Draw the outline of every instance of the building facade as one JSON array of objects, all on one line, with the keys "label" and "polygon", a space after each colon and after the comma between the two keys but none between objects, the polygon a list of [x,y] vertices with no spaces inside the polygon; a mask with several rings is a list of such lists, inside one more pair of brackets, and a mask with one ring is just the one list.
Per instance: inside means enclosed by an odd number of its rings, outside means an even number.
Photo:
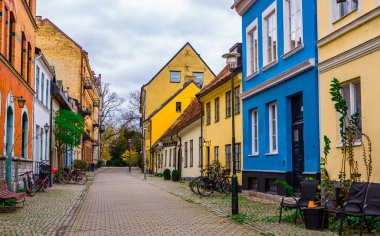
[{"label": "building facade", "polygon": [[[32,170],[33,166],[32,155],[32,135],[33,125],[32,121],[33,115],[34,77],[34,65],[35,31],[37,27],[35,20],[35,1],[8,0],[0,1],[0,63],[0,149],[2,150],[1,165],[1,177],[6,180],[10,189],[17,189],[22,186],[22,181],[18,175],[27,170]],[[20,102],[25,104],[21,106]]]},{"label": "building facade", "polygon": [[[380,128],[378,124],[379,104],[378,91],[380,84],[378,77],[380,50],[380,2],[373,0],[368,1],[362,0],[356,1],[352,0],[338,1],[318,0],[318,31],[319,65],[320,103],[321,149],[324,147],[323,136],[327,136],[331,141],[331,148],[328,160],[327,169],[331,179],[338,181],[342,163],[341,152],[342,143],[339,128],[339,115],[336,111],[330,95],[330,85],[333,78],[337,78],[341,84],[342,96],[346,100],[349,115],[358,114],[359,122],[359,133],[354,143],[354,157],[358,164],[358,170],[362,174],[361,181],[366,180],[367,176],[363,158],[363,144],[368,149],[368,141],[365,134],[372,140],[372,156],[376,157],[380,151]],[[380,182],[380,159],[373,158],[372,163],[373,168],[371,182]]]},{"label": "building facade", "polygon": [[245,0],[235,0],[233,7],[242,18],[243,56],[243,77],[242,81],[243,92],[241,96],[243,103],[243,124],[244,148],[243,189],[279,194],[286,194],[279,184],[275,184],[275,180],[285,180],[296,189],[299,189],[303,176],[310,176],[317,177],[320,169],[318,98],[317,52],[315,43],[317,39],[316,1],[302,0],[273,0],[267,1]]}]

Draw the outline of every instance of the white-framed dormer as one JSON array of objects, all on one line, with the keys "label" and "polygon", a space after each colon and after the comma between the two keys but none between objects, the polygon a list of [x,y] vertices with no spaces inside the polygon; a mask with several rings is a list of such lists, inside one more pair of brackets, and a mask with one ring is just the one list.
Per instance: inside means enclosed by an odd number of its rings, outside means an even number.
[{"label": "white-framed dormer", "polygon": [[277,1],[274,1],[262,14],[262,38],[263,44],[262,48],[263,52],[263,66],[262,70],[264,71],[278,62],[278,50],[277,27]]},{"label": "white-framed dormer", "polygon": [[247,80],[253,77],[258,74],[259,70],[259,54],[258,33],[258,19],[256,18],[253,22],[246,27],[246,51],[247,57],[246,55],[247,75],[246,80]]},{"label": "white-framed dormer", "polygon": [[302,0],[283,0],[283,25],[284,31],[283,29],[284,35],[284,54],[281,58],[286,58],[292,55],[303,48],[304,44],[303,35],[303,21]]}]

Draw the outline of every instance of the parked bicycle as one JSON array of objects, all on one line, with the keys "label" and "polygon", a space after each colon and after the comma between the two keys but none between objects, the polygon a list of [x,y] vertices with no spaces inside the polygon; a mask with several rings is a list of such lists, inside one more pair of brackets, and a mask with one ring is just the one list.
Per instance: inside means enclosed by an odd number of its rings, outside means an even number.
[{"label": "parked bicycle", "polygon": [[33,178],[33,174],[32,171],[27,171],[20,175],[19,176],[23,178],[24,188],[25,193],[29,196],[34,196],[36,191],[34,182]]},{"label": "parked bicycle", "polygon": [[72,167],[71,168],[66,170],[66,171],[61,172],[58,177],[58,182],[62,184],[66,184],[70,182],[72,180],[76,182],[77,184],[84,185],[87,181],[87,177],[85,172],[77,169],[78,168]]},{"label": "parked bicycle", "polygon": [[45,192],[47,190],[49,183],[49,175],[45,173],[41,172],[43,173],[40,173],[39,177],[35,182],[35,186],[36,192],[41,191]]}]

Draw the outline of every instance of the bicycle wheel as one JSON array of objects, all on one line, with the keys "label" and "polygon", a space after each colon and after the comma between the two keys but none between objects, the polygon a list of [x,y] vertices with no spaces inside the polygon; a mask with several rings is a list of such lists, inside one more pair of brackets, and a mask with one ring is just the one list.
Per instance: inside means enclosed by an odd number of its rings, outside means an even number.
[{"label": "bicycle wheel", "polygon": [[231,186],[230,182],[228,178],[225,178],[222,183],[221,186],[222,184],[222,191],[226,194],[230,194],[231,192]]},{"label": "bicycle wheel", "polygon": [[87,181],[87,177],[85,173],[78,173],[75,178],[76,183],[82,185],[86,184]]},{"label": "bicycle wheel", "polygon": [[189,184],[189,186],[192,192],[197,195],[198,193],[199,195],[198,188],[199,187],[197,187],[201,178],[202,177],[197,177],[193,179]]},{"label": "bicycle wheel", "polygon": [[49,181],[48,182],[48,177],[45,177],[44,181],[43,179],[40,185],[38,186],[40,186],[40,190],[42,190],[44,192],[47,190]]},{"label": "bicycle wheel", "polygon": [[211,180],[207,178],[201,178],[197,186],[198,191],[200,195],[205,196],[209,196],[212,192],[212,187]]},{"label": "bicycle wheel", "polygon": [[58,182],[62,184],[66,184],[69,183],[70,179],[69,175],[66,173],[61,173],[58,178]]}]

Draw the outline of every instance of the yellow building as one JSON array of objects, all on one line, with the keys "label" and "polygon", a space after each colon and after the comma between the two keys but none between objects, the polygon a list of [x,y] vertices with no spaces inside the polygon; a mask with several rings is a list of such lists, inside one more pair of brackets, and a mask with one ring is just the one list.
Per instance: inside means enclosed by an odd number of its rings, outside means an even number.
[{"label": "yellow building", "polygon": [[232,111],[231,82],[231,73],[227,65],[214,79],[209,85],[205,86],[197,96],[199,96],[203,105],[204,112],[203,121],[203,137],[204,141],[203,152],[203,166],[205,167],[212,163],[214,160],[218,160],[225,169],[232,175],[232,124],[231,117],[234,112],[235,116],[235,150],[237,157],[236,166],[239,186],[242,184],[242,171],[243,167],[242,146],[243,141],[242,134],[242,116],[241,114],[242,108],[239,96],[242,90],[241,83],[242,77],[241,66],[235,69],[234,74],[235,111]]},{"label": "yellow building", "polygon": [[[380,133],[379,118],[380,114],[379,103],[379,95],[380,81],[379,77],[380,53],[380,2],[376,0],[350,0],[342,1],[318,0],[318,33],[319,63],[318,67],[320,75],[320,112],[321,148],[324,148],[323,135],[328,136],[331,141],[331,148],[327,168],[332,179],[337,180],[341,166],[341,140],[339,132],[339,116],[334,107],[329,90],[332,79],[336,78],[341,82],[342,94],[347,103],[350,114],[358,112],[361,125],[361,131],[369,136],[372,142],[373,171],[371,181],[380,182],[380,161],[378,157],[380,153]],[[367,145],[365,137],[359,134],[354,147],[355,159],[358,163],[359,171],[362,175],[361,180],[366,180],[366,171],[363,160],[362,143]]]},{"label": "yellow building", "polygon": [[141,88],[140,108],[140,112],[142,116],[142,126],[145,127],[145,156],[147,160],[149,170],[153,171],[154,164],[150,154],[151,147],[163,134],[181,114],[187,107],[195,96],[195,94],[199,92],[201,87],[209,83],[215,75],[191,45],[187,42],[152,79]]}]

